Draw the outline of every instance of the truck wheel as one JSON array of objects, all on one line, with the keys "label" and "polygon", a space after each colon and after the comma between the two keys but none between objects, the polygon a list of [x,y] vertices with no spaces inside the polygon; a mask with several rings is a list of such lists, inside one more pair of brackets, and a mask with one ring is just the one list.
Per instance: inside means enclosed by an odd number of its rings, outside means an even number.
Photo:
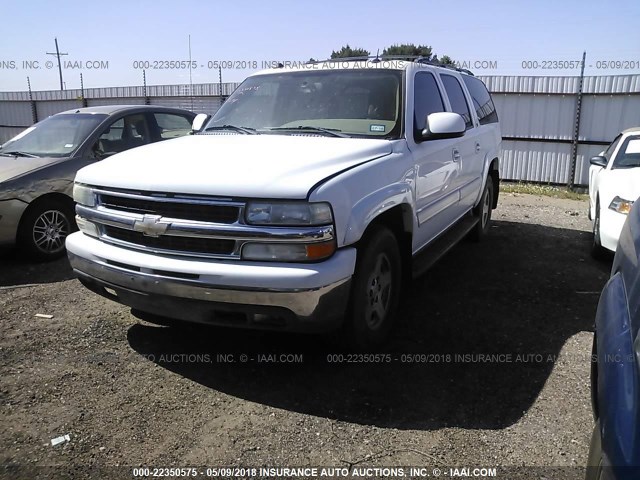
[{"label": "truck wheel", "polygon": [[21,221],[18,234],[19,246],[30,258],[41,261],[46,261],[58,258],[64,254],[66,237],[76,229],[73,210],[72,206],[58,199],[40,201],[28,209]]},{"label": "truck wheel", "polygon": [[481,241],[488,233],[490,225],[492,210],[493,194],[494,186],[492,177],[488,175],[486,182],[481,198],[480,203],[474,208],[473,212],[474,216],[478,217],[478,222],[475,227],[471,230],[469,237],[474,241]]},{"label": "truck wheel", "polygon": [[349,315],[345,324],[348,345],[358,350],[367,350],[379,346],[386,338],[391,328],[399,300],[401,277],[401,258],[396,238],[388,228],[379,226],[370,231],[363,240],[359,249],[355,272],[352,285],[349,310]]},{"label": "truck wheel", "polygon": [[606,258],[607,252],[605,248],[601,245],[600,232],[600,209],[599,198],[596,202],[595,212],[595,216],[593,222],[593,241],[591,249],[591,254],[594,259],[601,260]]}]

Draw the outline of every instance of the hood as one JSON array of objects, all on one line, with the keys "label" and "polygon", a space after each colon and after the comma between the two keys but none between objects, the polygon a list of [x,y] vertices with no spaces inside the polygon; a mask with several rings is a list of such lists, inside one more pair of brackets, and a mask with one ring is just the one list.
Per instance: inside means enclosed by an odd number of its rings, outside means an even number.
[{"label": "hood", "polygon": [[41,168],[53,163],[68,159],[66,158],[60,158],[42,157],[38,158],[6,156],[0,156],[0,183]]},{"label": "hood", "polygon": [[166,191],[180,193],[236,197],[290,198],[305,198],[312,187],[328,177],[362,163],[392,153],[392,143],[386,140],[343,138],[318,136],[262,135],[195,135],[161,142],[129,150],[82,169],[77,174],[76,181],[90,185],[148,191]]},{"label": "hood", "polygon": [[611,198],[618,196],[626,200],[635,201],[640,195],[640,167],[631,168],[615,169],[607,171],[607,175],[603,179],[600,188],[605,189],[611,194]]}]

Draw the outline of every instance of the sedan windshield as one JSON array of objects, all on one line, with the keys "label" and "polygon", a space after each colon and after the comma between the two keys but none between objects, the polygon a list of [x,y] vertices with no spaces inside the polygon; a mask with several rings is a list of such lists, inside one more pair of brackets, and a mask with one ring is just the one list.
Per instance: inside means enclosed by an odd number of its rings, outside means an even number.
[{"label": "sedan windshield", "polygon": [[52,116],[30,127],[2,145],[0,149],[0,155],[13,155],[29,157],[38,156],[63,157],[71,155],[86,138],[107,116],[102,114],[61,114]]},{"label": "sedan windshield", "polygon": [[395,138],[399,136],[402,113],[401,100],[402,71],[369,69],[342,70],[287,72],[250,77],[239,86],[214,116],[205,129],[209,131],[227,129],[236,131],[240,128],[262,133],[321,135],[341,137],[345,136]]}]

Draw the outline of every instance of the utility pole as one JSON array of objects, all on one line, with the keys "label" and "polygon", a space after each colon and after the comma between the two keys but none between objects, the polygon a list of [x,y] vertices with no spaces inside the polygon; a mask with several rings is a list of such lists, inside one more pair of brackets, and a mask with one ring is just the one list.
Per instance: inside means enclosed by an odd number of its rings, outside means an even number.
[{"label": "utility pole", "polygon": [[62,73],[62,66],[60,58],[61,55],[68,55],[68,53],[60,53],[58,45],[57,38],[55,38],[55,40],[56,52],[46,52],[46,54],[50,55],[54,55],[57,57],[59,73],[60,85],[60,90],[63,91],[64,89],[64,85]]}]

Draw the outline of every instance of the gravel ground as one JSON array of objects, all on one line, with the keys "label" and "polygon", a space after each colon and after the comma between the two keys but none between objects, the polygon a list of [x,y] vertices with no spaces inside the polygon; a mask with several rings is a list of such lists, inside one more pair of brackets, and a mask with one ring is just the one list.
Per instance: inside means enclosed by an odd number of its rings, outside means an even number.
[{"label": "gravel ground", "polygon": [[[30,476],[60,478],[77,467],[126,466],[325,466],[346,467],[415,465],[446,468],[526,466],[524,478],[544,478],[535,467],[557,466],[559,478],[580,478],[581,470],[566,468],[585,465],[592,426],[589,391],[589,361],[595,308],[611,264],[594,262],[589,255],[591,237],[586,202],[518,194],[502,194],[489,238],[483,243],[462,242],[426,274],[407,289],[398,325],[384,352],[389,363],[329,362],[326,355],[339,353],[351,361],[349,352],[339,352],[331,338],[228,330],[194,326],[162,327],[137,320],[126,308],[90,293],[74,279],[66,260],[40,265],[16,258],[8,251],[0,260],[0,336],[2,420],[0,461],[4,477],[23,478]],[[49,440],[68,433],[71,440],[53,447]],[[130,477],[131,469],[122,469],[103,475],[112,479],[116,471]],[[27,467],[60,466],[27,471]]]}]

